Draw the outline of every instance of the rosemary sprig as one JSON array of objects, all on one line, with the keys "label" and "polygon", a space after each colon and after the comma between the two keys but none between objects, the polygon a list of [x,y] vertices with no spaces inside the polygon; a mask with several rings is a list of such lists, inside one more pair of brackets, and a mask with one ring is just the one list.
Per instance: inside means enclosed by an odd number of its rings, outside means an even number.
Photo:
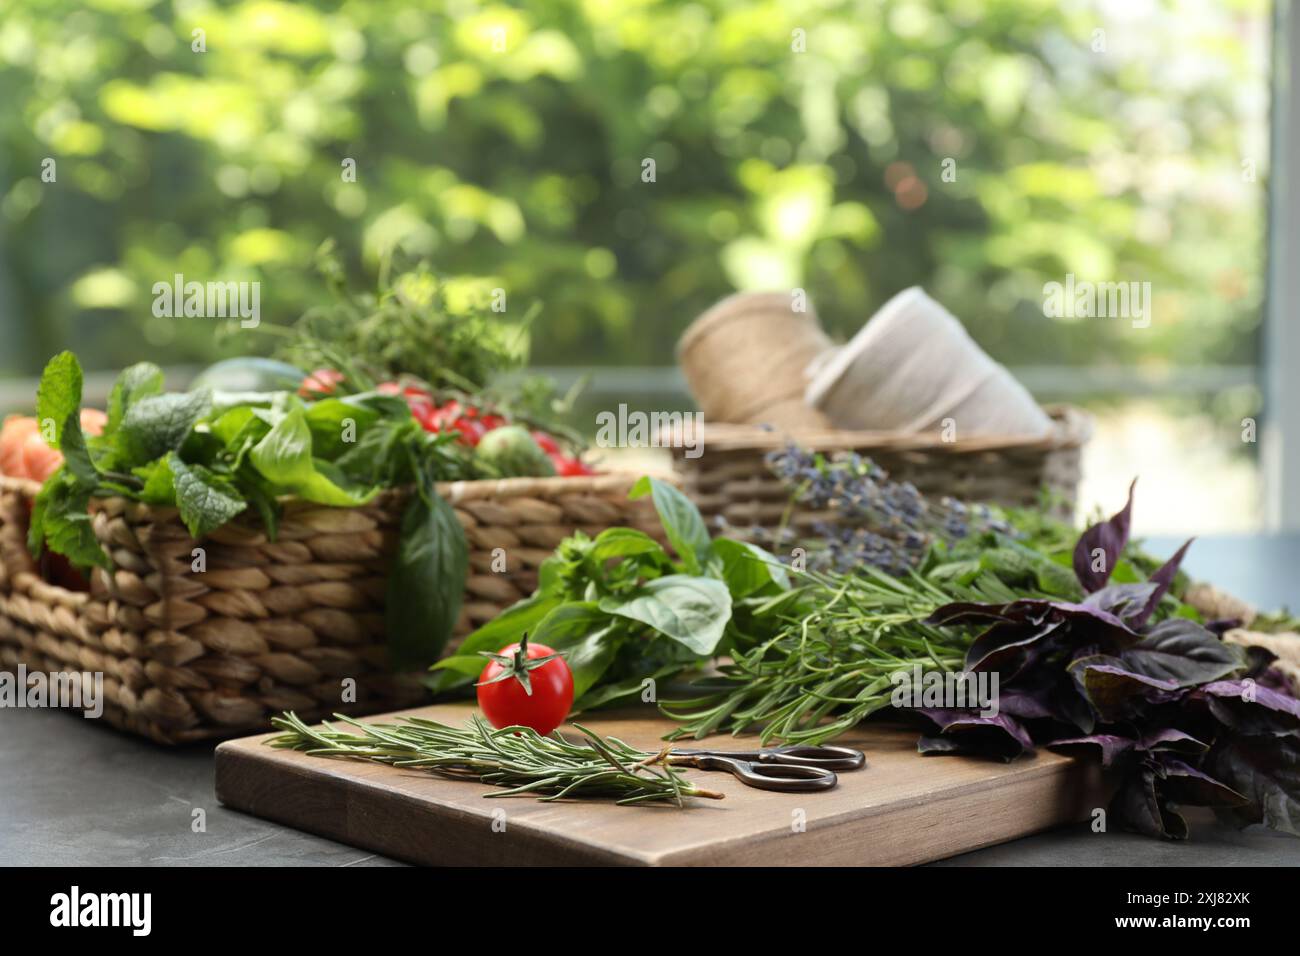
[{"label": "rosemary sprig", "polygon": [[732,662],[722,666],[717,680],[696,685],[694,697],[660,702],[661,711],[682,725],[667,736],[700,738],[724,730],[736,735],[757,727],[762,745],[776,740],[806,744],[818,744],[848,730],[869,715],[890,705],[897,685],[892,676],[920,662],[941,671],[960,671],[971,637],[959,631],[928,626],[923,620],[938,605],[960,598],[976,598],[980,588],[942,588],[913,572],[900,580],[865,567],[856,576],[802,571],[799,599],[772,602],[772,609],[757,608],[754,615],[776,617],[761,630],[772,637],[734,652]]},{"label": "rosemary sprig", "polygon": [[573,724],[586,738],[585,744],[568,741],[558,733],[545,737],[530,728],[514,726],[494,730],[474,714],[469,727],[458,728],[419,717],[404,717],[405,724],[368,724],[336,713],[335,718],[352,728],[346,731],[324,721],[321,729],[311,727],[290,711],[271,721],[283,734],[267,741],[271,747],[303,751],[314,756],[355,758],[428,771],[447,777],[475,780],[506,789],[483,796],[496,797],[533,793],[546,802],[568,798],[615,798],[617,804],[663,802],[684,806],[684,796],[721,799],[724,794],[696,787],[666,762],[671,749],[653,753],[638,750],[615,738],[603,736],[581,725]]}]

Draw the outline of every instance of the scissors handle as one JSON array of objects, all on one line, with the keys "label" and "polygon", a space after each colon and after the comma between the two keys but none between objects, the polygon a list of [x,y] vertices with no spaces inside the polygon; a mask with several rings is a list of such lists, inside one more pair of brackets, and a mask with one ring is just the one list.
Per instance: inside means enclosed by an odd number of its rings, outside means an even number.
[{"label": "scissors handle", "polygon": [[833,771],[821,767],[798,764],[763,762],[755,762],[721,754],[704,751],[690,752],[674,752],[668,757],[671,763],[684,764],[707,770],[727,770],[748,786],[759,789],[783,792],[813,792],[831,789],[837,785],[838,779]]},{"label": "scissors handle", "polygon": [[828,745],[799,745],[795,744],[763,749],[758,752],[756,759],[762,763],[817,767],[826,769],[847,771],[861,769],[865,764],[865,755],[860,751],[851,748]]}]

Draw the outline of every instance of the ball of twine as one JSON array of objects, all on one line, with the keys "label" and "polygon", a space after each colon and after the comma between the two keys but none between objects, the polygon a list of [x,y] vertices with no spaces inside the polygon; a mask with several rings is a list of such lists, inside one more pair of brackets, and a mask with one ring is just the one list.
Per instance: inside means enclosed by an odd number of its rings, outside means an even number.
[{"label": "ball of twine", "polygon": [[691,324],[678,343],[678,359],[690,391],[707,419],[720,422],[770,424],[785,428],[823,429],[829,426],[827,418],[804,402],[807,370],[814,360],[832,347],[810,303],[801,311],[796,311],[791,294],[783,292],[737,293],[717,303]]}]

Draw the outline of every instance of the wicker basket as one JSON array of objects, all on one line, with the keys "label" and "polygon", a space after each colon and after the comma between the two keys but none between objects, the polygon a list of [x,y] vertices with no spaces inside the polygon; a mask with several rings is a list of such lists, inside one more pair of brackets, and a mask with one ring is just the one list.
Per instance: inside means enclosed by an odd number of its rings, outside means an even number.
[{"label": "wicker basket", "polygon": [[[47,672],[85,671],[104,674],[104,717],[113,725],[167,744],[222,737],[264,728],[272,715],[291,708],[310,721],[334,711],[371,712],[418,701],[424,693],[413,676],[388,671],[384,627],[385,571],[400,521],[403,496],[391,491],[363,508],[344,509],[288,500],[276,540],[271,541],[252,517],[228,524],[202,542],[207,569],[192,573],[194,542],[173,509],[155,508],[119,498],[92,502],[93,529],[115,561],[113,572],[94,571],[89,593],[59,587],[41,579],[23,540],[35,483],[0,476],[0,668]],[[627,500],[635,475],[460,482],[438,486],[454,507],[469,542],[470,565],[457,635],[461,637],[535,589],[538,567],[564,536],[580,529],[592,534],[612,525],[628,525],[662,537],[649,500]],[[346,678],[355,680],[355,703],[342,703]],[[506,561],[506,571],[493,571],[494,553]]]},{"label": "wicker basket", "polygon": [[[789,505],[790,493],[766,465],[765,456],[794,442],[807,449],[829,453],[853,451],[868,457],[888,471],[893,479],[911,481],[921,492],[1005,505],[1034,505],[1043,487],[1058,496],[1063,512],[1074,507],[1079,479],[1081,449],[1091,435],[1092,419],[1082,411],[1068,407],[1047,408],[1056,426],[1046,438],[1030,440],[986,436],[945,443],[938,434],[829,431],[791,434],[748,425],[706,424],[702,454],[692,460],[682,448],[674,448],[674,466],[684,488],[705,515],[715,522],[720,518],[737,529],[756,527],[773,530],[779,527]],[[814,525],[832,515],[794,507],[787,526],[797,534],[810,532]]]}]

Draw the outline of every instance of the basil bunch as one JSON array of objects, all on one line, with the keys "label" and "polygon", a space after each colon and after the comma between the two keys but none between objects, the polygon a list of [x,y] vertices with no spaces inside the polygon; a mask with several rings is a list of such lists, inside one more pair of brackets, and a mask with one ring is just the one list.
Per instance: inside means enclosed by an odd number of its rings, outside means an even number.
[{"label": "basil bunch", "polygon": [[253,507],[271,538],[277,533],[281,495],[329,506],[353,507],[369,503],[383,488],[415,486],[401,523],[401,541],[389,573],[388,630],[392,663],[400,669],[427,665],[443,649],[459,612],[468,561],[466,541],[451,506],[437,496],[434,481],[467,477],[464,460],[448,448],[455,435],[424,432],[402,398],[373,392],[307,403],[292,392],[224,393],[205,389],[187,393],[165,393],[162,370],[145,362],[124,370],[112,387],[104,432],[97,436],[84,436],[80,424],[83,374],[75,355],[64,351],[47,364],[38,393],[37,416],[53,446],[61,450],[65,462],[36,495],[28,543],[35,555],[47,546],[81,567],[112,565],[93,533],[88,512],[91,497],[123,496],[155,505],[176,507],[189,532],[198,540]]},{"label": "basil bunch", "polygon": [[674,555],[647,533],[627,527],[608,528],[594,537],[579,532],[567,538],[541,566],[537,591],[467,637],[455,655],[435,663],[429,684],[436,692],[467,684],[481,672],[486,662],[480,652],[494,652],[528,634],[529,640],[561,651],[574,676],[575,706],[586,709],[640,693],[647,677],[658,681],[698,666],[706,659],[729,652],[750,604],[790,589],[788,573],[774,556],[754,546],[725,538],[711,539],[702,517],[692,502],[669,484],[647,477],[639,480],[629,497],[651,497]]}]

